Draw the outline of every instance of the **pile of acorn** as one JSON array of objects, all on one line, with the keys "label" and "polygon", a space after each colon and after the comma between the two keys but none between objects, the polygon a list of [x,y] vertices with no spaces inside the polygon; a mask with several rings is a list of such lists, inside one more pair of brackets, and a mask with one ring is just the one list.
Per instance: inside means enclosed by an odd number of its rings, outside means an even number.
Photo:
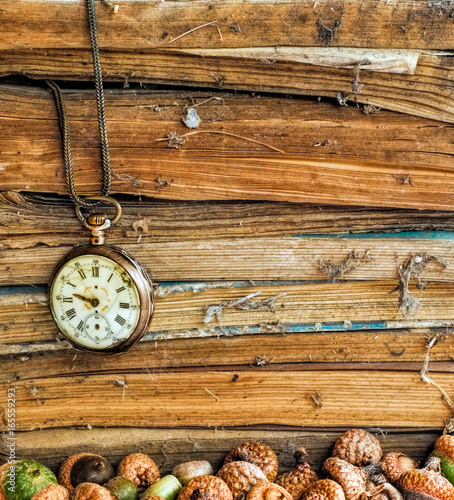
[{"label": "pile of acorn", "polygon": [[296,461],[294,469],[278,476],[278,461],[276,455],[267,445],[256,442],[243,443],[228,453],[220,470],[215,474],[208,461],[187,462],[174,467],[171,474],[161,477],[155,462],[145,454],[133,453],[123,459],[115,472],[111,464],[98,454],[80,453],[66,459],[61,466],[57,478],[48,468],[32,460],[23,460],[0,467],[0,500],[139,500],[245,500],[454,500],[454,436],[445,434],[436,441],[433,451],[422,468],[413,460],[400,452],[391,452],[383,457],[380,443],[376,437],[362,429],[351,429],[340,436],[336,442],[331,455],[322,465],[322,480],[310,467],[304,447],[293,453]]}]

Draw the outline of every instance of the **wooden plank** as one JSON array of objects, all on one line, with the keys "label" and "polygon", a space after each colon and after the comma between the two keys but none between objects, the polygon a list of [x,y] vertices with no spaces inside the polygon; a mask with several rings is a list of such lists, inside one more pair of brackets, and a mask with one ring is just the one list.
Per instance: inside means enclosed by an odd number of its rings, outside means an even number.
[{"label": "wooden plank", "polygon": [[[454,325],[454,319],[451,312],[454,308],[454,284],[431,284],[419,291],[414,284],[409,292],[420,301],[421,307],[412,318],[405,320],[398,308],[398,293],[391,293],[396,284],[392,282],[360,282],[251,286],[245,283],[212,284],[178,285],[169,294],[169,287],[163,288],[156,298],[156,309],[147,339],[157,341],[163,341],[176,338],[198,338],[265,333],[276,333],[374,330],[413,327],[445,327]],[[56,342],[55,336],[57,331],[52,319],[45,293],[23,295],[19,294],[0,296],[0,322],[3,326],[0,338],[3,345],[0,353],[16,352],[21,344],[40,342]],[[221,305],[219,316],[208,312],[209,307]],[[253,297],[249,304],[236,302],[247,297]],[[315,353],[309,360],[316,361]],[[392,356],[389,351],[387,360]],[[344,354],[340,360],[345,361]]]},{"label": "wooden plank", "polygon": [[[447,239],[437,239],[438,233],[432,239],[406,238],[366,238],[314,238],[294,237],[252,238],[217,240],[206,240],[202,242],[188,242],[138,243],[122,245],[123,249],[132,254],[145,268],[154,281],[254,280],[322,280],[328,277],[320,268],[320,261],[329,261],[338,266],[346,261],[352,252],[356,252],[358,267],[343,275],[344,279],[361,280],[394,280],[397,286],[398,273],[397,268],[405,263],[411,255],[426,253],[445,260],[447,268],[435,263],[429,264],[423,276],[426,280],[449,282],[453,280],[454,264],[452,235],[442,233],[441,237]],[[72,247],[66,246],[51,248],[41,246],[36,248],[4,251],[0,253],[0,285],[26,285],[46,283],[58,262]]]},{"label": "wooden plank", "polygon": [[[327,203],[451,210],[453,188],[451,129],[443,123],[387,112],[365,116],[356,108],[313,102],[271,97],[256,98],[245,95],[224,95],[111,91],[106,100],[113,173],[113,191],[165,198],[193,200],[218,199],[254,199],[299,202]],[[47,91],[8,87],[1,90],[1,111],[4,121],[0,136],[0,163],[2,167],[2,189],[66,193],[58,122],[52,97]],[[65,92],[70,120],[77,189],[81,192],[99,192],[101,174],[95,103],[92,92]],[[191,105],[191,98],[200,103],[212,97],[222,97],[222,101],[212,100],[196,109],[204,123],[191,132],[181,123],[186,105]],[[173,149],[165,138],[173,132],[187,140],[181,150]],[[94,169],[100,173],[98,177],[93,176]]]},{"label": "wooden plank", "polygon": [[[107,81],[142,82],[227,89],[306,95],[317,97],[324,96],[336,99],[340,91],[351,105],[358,103],[437,120],[453,123],[454,115],[452,80],[452,58],[447,55],[420,54],[415,71],[410,74],[397,74],[372,71],[365,65],[355,78],[355,64],[348,68],[322,66],[293,61],[280,60],[273,46],[269,51],[273,55],[243,58],[237,49],[213,50],[212,54],[196,54],[170,50],[158,50],[151,52],[108,51],[102,54],[103,79]],[[92,80],[91,54],[86,50],[57,50],[42,49],[22,52],[2,52],[0,62],[0,76],[19,74],[38,79],[50,78],[64,80]],[[304,57],[304,48],[294,47],[299,53]]]},{"label": "wooden plank", "polygon": [[[174,466],[185,461],[198,460],[208,460],[216,470],[220,467],[227,452],[242,442],[254,440],[264,442],[274,450],[278,457],[280,472],[291,469],[294,462],[292,452],[302,445],[306,448],[313,469],[320,470],[322,461],[330,455],[331,449],[341,431],[322,431],[250,429],[153,429],[111,428],[109,429],[51,429],[17,433],[17,453],[21,458],[38,460],[56,472],[66,457],[79,452],[96,452],[109,459],[115,466],[130,452],[140,452],[149,454],[157,464],[162,474],[170,472]],[[440,432],[419,429],[400,432],[396,432],[391,429],[370,429],[380,440],[384,453],[398,450],[418,461],[426,458]],[[6,460],[9,454],[5,435],[0,437],[0,463]]]},{"label": "wooden plank", "polygon": [[[199,372],[130,374],[121,376],[115,374],[71,377],[40,378],[23,382],[19,381],[7,386],[16,388],[16,427],[17,431],[72,426],[110,427],[115,426],[144,427],[209,427],[267,424],[321,427],[356,426],[441,427],[450,414],[437,388],[422,382],[418,373],[383,371],[294,371],[286,372],[249,370],[234,378],[235,372]],[[452,387],[454,374],[432,373],[432,377],[443,387]],[[0,430],[6,429],[5,412],[3,408]],[[127,383],[127,388],[116,382],[117,378]]]},{"label": "wooden plank", "polygon": [[[133,5],[126,0],[115,0],[119,8],[116,14],[107,6],[98,5],[99,42],[102,48],[134,49],[154,49],[158,47],[230,47],[299,45],[303,46],[324,45],[380,48],[387,47],[431,49],[451,49],[454,45],[454,31],[451,20],[452,9],[449,3],[420,0],[365,1],[351,0],[322,0],[314,4],[313,0],[292,0],[279,3],[269,0],[263,0],[239,5],[233,0],[214,2],[188,0],[163,3],[150,0],[135,1]],[[0,4],[2,19],[0,46],[6,49],[23,50],[37,48],[88,48],[89,42],[85,9],[81,1],[21,0],[13,2],[2,0]]]},{"label": "wooden plank", "polygon": [[[139,242],[192,241],[252,237],[289,236],[307,234],[377,233],[412,232],[424,232],[425,238],[442,237],[441,231],[454,231],[454,211],[413,210],[347,206],[314,205],[297,203],[255,202],[171,202],[146,198],[140,200],[121,198],[123,213],[120,221],[109,229],[108,240],[113,246]],[[87,234],[83,231],[75,214],[74,205],[67,198],[35,195],[15,192],[0,192],[0,250],[32,248],[42,245],[51,247],[87,243]]]}]

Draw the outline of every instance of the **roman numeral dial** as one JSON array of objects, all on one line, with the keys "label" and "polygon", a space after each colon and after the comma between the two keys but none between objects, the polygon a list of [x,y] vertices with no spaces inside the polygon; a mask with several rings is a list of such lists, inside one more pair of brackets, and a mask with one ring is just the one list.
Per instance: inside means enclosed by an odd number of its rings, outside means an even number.
[{"label": "roman numeral dial", "polygon": [[76,344],[87,349],[102,350],[125,340],[133,333],[138,323],[141,310],[141,306],[138,289],[130,274],[120,265],[106,256],[92,254],[88,253],[67,261],[56,274],[51,285],[51,305],[55,320],[63,334]]}]

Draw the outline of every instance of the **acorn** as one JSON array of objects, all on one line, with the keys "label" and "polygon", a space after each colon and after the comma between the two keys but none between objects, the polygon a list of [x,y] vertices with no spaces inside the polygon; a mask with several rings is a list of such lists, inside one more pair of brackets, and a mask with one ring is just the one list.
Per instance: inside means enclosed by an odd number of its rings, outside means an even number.
[{"label": "acorn", "polygon": [[263,472],[269,481],[273,481],[277,475],[278,467],[278,460],[276,455],[270,447],[262,443],[256,442],[246,442],[232,449],[227,455],[224,460],[224,465],[231,462],[238,461],[244,461],[249,462],[259,467]]},{"label": "acorn", "polygon": [[70,496],[71,498],[74,491],[74,488],[71,483],[71,470],[74,464],[78,459],[88,455],[93,455],[95,454],[82,452],[71,456],[64,460],[59,469],[58,476],[58,483],[63,486],[69,491]]},{"label": "acorn", "polygon": [[302,500],[345,500],[344,492],[342,488],[339,484],[334,481],[330,479],[323,479],[312,483],[302,496]]},{"label": "acorn", "polygon": [[391,452],[382,457],[381,464],[383,472],[390,483],[395,483],[402,474],[410,470],[418,468],[418,463],[413,460],[405,454],[398,452]]},{"label": "acorn", "polygon": [[436,457],[440,459],[441,474],[446,477],[451,484],[454,484],[454,436],[452,435],[446,434],[439,437],[436,441],[434,445],[434,450],[429,457]]},{"label": "acorn", "polygon": [[272,483],[267,481],[258,481],[256,485],[251,488],[247,496],[247,500],[293,500],[292,495],[285,489],[276,483]]},{"label": "acorn", "polygon": [[209,475],[202,475],[192,479],[183,487],[176,500],[233,500],[233,496],[228,486],[220,477]]},{"label": "acorn", "polygon": [[143,490],[158,480],[160,477],[159,469],[153,460],[147,455],[140,453],[134,453],[127,456],[122,460],[117,469],[117,475],[126,477],[135,483],[139,488],[139,490]]},{"label": "acorn", "polygon": [[107,489],[95,483],[85,482],[87,483],[82,483],[76,486],[74,492],[73,497],[72,495],[73,500],[117,500],[115,496]]},{"label": "acorn", "polygon": [[75,488],[78,484],[85,483],[95,483],[101,485],[112,479],[115,475],[115,471],[109,461],[100,455],[89,454],[82,457],[75,461],[71,469],[70,476],[71,485]]},{"label": "acorn", "polygon": [[172,469],[171,474],[177,478],[183,486],[187,484],[190,480],[196,477],[203,475],[213,475],[214,471],[210,463],[204,459],[200,461],[194,461],[182,463],[176,466]]},{"label": "acorn", "polygon": [[440,463],[440,459],[433,457],[429,459],[426,467],[422,469],[414,469],[403,473],[397,481],[397,486],[403,494],[404,500],[429,500],[433,499],[444,500],[454,500],[454,487],[439,471]]},{"label": "acorn", "polygon": [[31,500],[69,500],[69,493],[67,489],[60,485],[56,484],[52,484],[40,490],[32,496]]},{"label": "acorn", "polygon": [[342,488],[344,492],[346,500],[353,500],[366,491],[367,472],[363,470],[347,461],[336,457],[330,457],[323,464],[322,469],[330,478],[338,483]]},{"label": "acorn", "polygon": [[159,496],[154,495],[150,496],[142,497],[141,500],[165,500],[164,498]]},{"label": "acorn", "polygon": [[139,491],[137,486],[134,482],[127,478],[123,476],[115,476],[102,486],[107,489],[119,500],[137,500],[139,497]]},{"label": "acorn", "polygon": [[166,500],[175,500],[179,493],[182,488],[181,484],[175,476],[171,475],[165,475],[149,486],[145,491],[142,496],[158,496],[162,497]]},{"label": "acorn", "polygon": [[259,480],[269,481],[268,479],[259,467],[249,462],[243,461],[233,461],[235,462],[230,462],[224,465],[217,474],[227,485],[230,489],[235,499],[238,495],[248,493],[251,488],[256,485]]},{"label": "acorn", "polygon": [[304,492],[307,490],[312,483],[318,480],[318,477],[316,473],[310,470],[310,466],[307,461],[307,454],[305,448],[301,447],[294,453],[295,463],[294,469],[281,475],[276,478],[275,483],[286,489],[292,496],[294,500],[299,500]]},{"label": "acorn", "polygon": [[355,428],[347,431],[338,438],[335,444],[331,456],[340,458],[349,462],[359,467],[365,466],[375,462],[379,462],[382,456],[382,450],[379,440],[374,436],[365,430]]}]

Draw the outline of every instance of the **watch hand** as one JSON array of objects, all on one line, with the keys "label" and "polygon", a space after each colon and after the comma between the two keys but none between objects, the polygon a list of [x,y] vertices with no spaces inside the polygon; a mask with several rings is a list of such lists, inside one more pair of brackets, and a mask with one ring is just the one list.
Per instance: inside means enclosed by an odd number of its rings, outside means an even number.
[{"label": "watch hand", "polygon": [[77,298],[86,302],[90,303],[92,307],[97,307],[99,304],[99,300],[96,298],[89,298],[82,296],[84,295],[77,294],[73,294],[73,296]]}]

